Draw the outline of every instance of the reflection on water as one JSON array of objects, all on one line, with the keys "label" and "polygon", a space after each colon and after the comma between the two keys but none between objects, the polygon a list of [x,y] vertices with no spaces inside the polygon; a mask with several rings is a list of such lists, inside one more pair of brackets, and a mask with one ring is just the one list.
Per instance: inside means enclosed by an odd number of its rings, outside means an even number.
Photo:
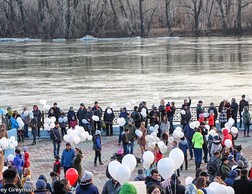
[{"label": "reflection on water", "polygon": [[26,42],[0,42],[0,64],[1,70],[0,77],[1,106],[5,107],[10,105],[19,109],[25,105],[31,106],[39,103],[39,99],[46,99],[50,105],[55,101],[62,107],[67,108],[72,105],[77,108],[81,101],[90,106],[96,99],[104,107],[114,102],[122,106],[134,99],[137,103],[144,100],[149,104],[159,104],[159,99],[174,100],[179,107],[185,97],[191,96],[194,100],[193,105],[201,98],[207,106],[212,100],[217,104],[224,98],[235,97],[239,100],[242,93],[252,96],[250,77],[252,70],[252,38],[181,38],[177,39],[143,39],[115,40],[75,41],[43,42],[38,41]]}]

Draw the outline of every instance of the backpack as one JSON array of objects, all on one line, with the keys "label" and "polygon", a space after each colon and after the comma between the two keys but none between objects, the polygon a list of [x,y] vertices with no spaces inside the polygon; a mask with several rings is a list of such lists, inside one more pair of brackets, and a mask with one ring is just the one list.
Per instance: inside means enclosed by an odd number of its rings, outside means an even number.
[{"label": "backpack", "polygon": [[215,159],[215,160],[211,162],[211,161],[208,162],[207,167],[207,172],[208,174],[212,175],[216,174],[217,170],[217,168],[215,162],[217,159]]}]

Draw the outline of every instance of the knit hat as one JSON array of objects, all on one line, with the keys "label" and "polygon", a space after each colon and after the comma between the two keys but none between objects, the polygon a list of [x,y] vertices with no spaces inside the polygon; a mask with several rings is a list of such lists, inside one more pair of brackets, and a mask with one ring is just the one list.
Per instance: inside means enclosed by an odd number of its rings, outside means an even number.
[{"label": "knit hat", "polygon": [[53,189],[56,190],[60,190],[64,188],[65,187],[64,183],[58,180],[54,182],[53,185]]},{"label": "knit hat", "polygon": [[224,158],[221,158],[222,163],[223,162],[229,159],[226,157],[222,157]]},{"label": "knit hat", "polygon": [[101,135],[101,131],[100,130],[96,130],[95,133],[95,135]]},{"label": "knit hat", "polygon": [[47,183],[47,179],[44,175],[40,175],[38,178],[38,179],[42,179],[43,180]]},{"label": "knit hat", "polygon": [[123,184],[120,190],[119,194],[137,194],[137,191],[134,185],[129,183],[124,183],[126,184]]},{"label": "knit hat", "polygon": [[39,189],[45,189],[46,187],[46,182],[44,180],[40,179],[38,179],[36,183],[36,188]]},{"label": "knit hat", "polygon": [[228,157],[228,159],[229,161],[233,159],[234,157],[231,153]]},{"label": "knit hat", "polygon": [[34,189],[35,191],[36,187],[33,181],[32,181],[30,177],[28,177],[27,176],[26,181],[24,184],[23,188],[26,189]]},{"label": "knit hat", "polygon": [[85,171],[81,180],[81,182],[85,182],[91,180],[93,177],[93,173],[89,171]]},{"label": "knit hat", "polygon": [[231,170],[228,175],[229,178],[236,178],[238,174],[235,170]]},{"label": "knit hat", "polygon": [[28,150],[28,146],[24,146],[23,149],[24,152],[27,152]]}]

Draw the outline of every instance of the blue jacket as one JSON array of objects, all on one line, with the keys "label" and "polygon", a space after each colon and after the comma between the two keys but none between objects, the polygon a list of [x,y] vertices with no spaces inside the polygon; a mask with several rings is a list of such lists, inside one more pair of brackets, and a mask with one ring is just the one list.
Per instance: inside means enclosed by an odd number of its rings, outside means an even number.
[{"label": "blue jacket", "polygon": [[75,154],[74,149],[71,148],[70,150],[64,149],[64,150],[61,157],[61,165],[64,167],[72,167],[74,156],[75,158]]},{"label": "blue jacket", "polygon": [[99,194],[98,188],[90,182],[86,182],[88,183],[80,183],[80,186],[79,184],[76,190],[76,194]]},{"label": "blue jacket", "polygon": [[24,164],[24,160],[23,162],[22,155],[21,154],[17,154],[14,159],[13,162],[15,166],[15,168],[16,168],[18,172],[22,171]]},{"label": "blue jacket", "polygon": [[192,138],[195,132],[194,130],[190,128],[189,124],[187,124],[184,129],[184,134],[188,142],[189,140],[191,143],[192,139]]},{"label": "blue jacket", "polygon": [[188,155],[187,154],[188,145],[186,140],[181,140],[183,141],[179,142],[179,149],[181,149],[183,151],[184,155]]},{"label": "blue jacket", "polygon": [[19,125],[17,121],[14,117],[11,117],[10,120],[11,125],[11,129],[15,129],[14,128],[18,129],[19,127]]},{"label": "blue jacket", "polygon": [[101,145],[101,139],[100,135],[94,135],[93,138],[93,150],[96,151],[101,151],[102,146]]}]

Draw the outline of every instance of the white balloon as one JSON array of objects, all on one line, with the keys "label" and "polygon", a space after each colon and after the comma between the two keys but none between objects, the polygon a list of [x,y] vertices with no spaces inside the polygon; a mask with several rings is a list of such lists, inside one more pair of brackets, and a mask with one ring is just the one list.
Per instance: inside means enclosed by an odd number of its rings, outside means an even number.
[{"label": "white balloon", "polygon": [[108,114],[111,114],[112,112],[111,108],[110,110],[109,108],[107,111]]},{"label": "white balloon", "polygon": [[72,144],[74,141],[74,136],[73,135],[69,135],[68,142],[70,142]]},{"label": "white balloon", "polygon": [[157,123],[154,127],[155,130],[158,130],[159,129],[159,125]]},{"label": "white balloon", "polygon": [[193,129],[195,128],[195,123],[194,122],[190,122],[189,125],[190,128]]},{"label": "white balloon", "polygon": [[14,149],[15,148],[15,144],[14,143],[10,143],[9,146],[10,149]]},{"label": "white balloon", "polygon": [[140,131],[139,130],[138,135],[139,138],[142,137],[143,133],[144,132]]},{"label": "white balloon", "polygon": [[179,138],[183,138],[184,137],[184,133],[183,132],[179,132],[178,135]]},{"label": "white balloon", "polygon": [[226,139],[224,143],[227,148],[233,147],[232,146],[232,141],[230,139]]},{"label": "white balloon", "polygon": [[237,134],[238,133],[238,129],[236,127],[232,127],[231,130],[231,131],[233,134]]},{"label": "white balloon", "polygon": [[157,144],[160,140],[158,137],[155,137],[153,138],[155,143]]},{"label": "white balloon", "polygon": [[18,145],[18,142],[16,141],[13,142],[15,147],[19,146]]},{"label": "white balloon", "polygon": [[119,126],[123,126],[127,123],[126,122],[124,118],[119,118],[118,117],[117,122]]},{"label": "white balloon", "polygon": [[208,187],[204,189],[207,191],[207,194],[215,194],[214,190],[212,188]]},{"label": "white balloon", "polygon": [[63,117],[63,122],[67,122],[68,118],[67,120],[67,117]]},{"label": "white balloon", "polygon": [[179,126],[178,125],[175,129],[175,131],[181,132],[182,130],[183,129]]},{"label": "white balloon", "polygon": [[48,118],[46,118],[44,122],[44,123],[49,125],[51,122],[52,121]]},{"label": "white balloon", "polygon": [[65,134],[63,137],[63,139],[67,142],[69,142],[69,138],[71,136],[69,134]]},{"label": "white balloon", "polygon": [[152,149],[156,148],[155,147],[155,142],[148,142],[148,147],[150,147]]},{"label": "white balloon", "polygon": [[46,124],[45,122],[44,127],[44,128],[47,132],[48,131],[51,129],[49,125],[50,124]]},{"label": "white balloon", "polygon": [[87,139],[90,141],[93,139],[92,135],[89,135]]},{"label": "white balloon", "polygon": [[41,99],[40,102],[41,105],[46,105],[46,100]]},{"label": "white balloon", "polygon": [[120,166],[118,170],[116,175],[117,179],[118,182],[122,185],[127,182],[129,181],[131,174],[131,173],[128,167],[121,165],[123,166]]},{"label": "white balloon", "polygon": [[227,194],[235,194],[235,193],[234,189],[230,186],[227,186],[226,188],[227,190]]},{"label": "white balloon", "polygon": [[24,115],[25,117],[28,116],[29,112],[28,114],[28,111],[24,111]]},{"label": "white balloon", "polygon": [[194,124],[197,129],[200,125],[200,122],[199,121],[195,121]]},{"label": "white balloon", "polygon": [[152,126],[151,125],[149,129],[151,132],[155,131],[155,128]]},{"label": "white balloon", "polygon": [[231,126],[232,125],[235,123],[234,119],[230,117],[228,121],[228,124],[229,122]]},{"label": "white balloon", "polygon": [[173,163],[174,167],[174,169],[176,169],[181,168],[179,167],[183,164],[184,160],[184,154],[182,150],[178,148],[174,148],[174,150],[173,148],[169,154],[169,157]]},{"label": "white balloon", "polygon": [[213,189],[214,191],[216,187],[217,189],[217,186],[220,184],[216,182],[212,182],[211,184],[210,182],[209,188]]},{"label": "white balloon", "polygon": [[179,131],[174,130],[173,134],[172,134],[175,139],[179,138]]},{"label": "white balloon", "polygon": [[193,177],[187,177],[185,180],[185,185],[188,185],[192,183],[193,179]]},{"label": "white balloon", "polygon": [[168,139],[169,144],[170,143],[173,143],[174,139],[174,138],[170,136]]},{"label": "white balloon", "polygon": [[82,119],[82,123],[84,124],[88,124],[89,123],[86,119]]},{"label": "white balloon", "polygon": [[154,158],[155,158],[153,153],[150,151],[145,151],[143,155],[143,159],[144,163],[148,164],[152,164],[154,160]]},{"label": "white balloon", "polygon": [[184,115],[186,114],[185,110],[181,110],[180,112],[183,116]]},{"label": "white balloon", "polygon": [[58,119],[59,123],[63,123],[63,118],[60,118]]},{"label": "white balloon", "polygon": [[163,154],[165,154],[166,153],[168,149],[166,145],[162,145],[160,148],[160,152]]},{"label": "white balloon", "polygon": [[143,163],[143,168],[147,170],[148,169],[150,168],[150,164]]},{"label": "white balloon", "polygon": [[156,132],[152,132],[151,135],[151,136],[156,137],[157,137],[157,133]]},{"label": "white balloon", "polygon": [[111,161],[109,164],[108,169],[109,173],[111,176],[112,177],[116,180],[118,180],[116,174],[117,176],[118,169],[122,166],[120,162],[116,161]]},{"label": "white balloon", "polygon": [[13,161],[14,157],[14,155],[13,154],[9,154],[7,157],[8,161]]},{"label": "white balloon", "polygon": [[15,140],[15,136],[11,136],[10,139],[13,143]]},{"label": "white balloon", "polygon": [[74,143],[76,144],[80,143],[81,140],[79,136],[74,136]]},{"label": "white balloon", "polygon": [[210,135],[213,136],[217,133],[216,132],[214,129],[211,129],[209,132]]},{"label": "white balloon", "polygon": [[136,131],[135,129],[135,135],[137,135],[137,137],[140,131],[138,128]]},{"label": "white balloon", "polygon": [[210,117],[209,116],[209,113],[205,112],[207,113],[203,113],[203,117],[206,118]]},{"label": "white balloon", "polygon": [[43,107],[43,111],[49,111],[50,107],[50,105],[46,105],[46,103]]},{"label": "white balloon", "polygon": [[225,128],[231,129],[230,128],[234,125],[229,122],[228,122],[226,123],[225,124]]},{"label": "white balloon", "polygon": [[49,128],[54,128],[55,127],[55,123],[51,123],[49,126],[51,127]]},{"label": "white balloon", "polygon": [[51,122],[53,122],[53,124],[56,120],[56,117],[52,116],[54,117],[50,117]]},{"label": "white balloon", "polygon": [[122,160],[122,165],[128,167],[130,171],[130,172],[134,172],[133,171],[135,168],[137,164],[137,161],[134,155],[130,154],[128,154],[124,156]]},{"label": "white balloon", "polygon": [[157,166],[158,171],[162,177],[166,180],[169,179],[174,172],[174,171],[173,165],[170,159],[168,158],[163,158],[159,160]]},{"label": "white balloon", "polygon": [[159,141],[158,144],[159,149],[160,148],[164,145],[165,145],[163,141]]},{"label": "white balloon", "polygon": [[208,130],[210,130],[210,126],[209,125],[205,125],[205,128]]},{"label": "white balloon", "polygon": [[153,142],[154,140],[152,135],[146,135],[145,139],[146,139],[147,142]]},{"label": "white balloon", "polygon": [[214,189],[215,193],[216,194],[227,194],[227,190],[226,186],[225,186],[221,184],[220,184]]},{"label": "white balloon", "polygon": [[92,121],[93,120],[97,122],[99,121],[99,117],[95,115],[93,115],[92,117]]}]

